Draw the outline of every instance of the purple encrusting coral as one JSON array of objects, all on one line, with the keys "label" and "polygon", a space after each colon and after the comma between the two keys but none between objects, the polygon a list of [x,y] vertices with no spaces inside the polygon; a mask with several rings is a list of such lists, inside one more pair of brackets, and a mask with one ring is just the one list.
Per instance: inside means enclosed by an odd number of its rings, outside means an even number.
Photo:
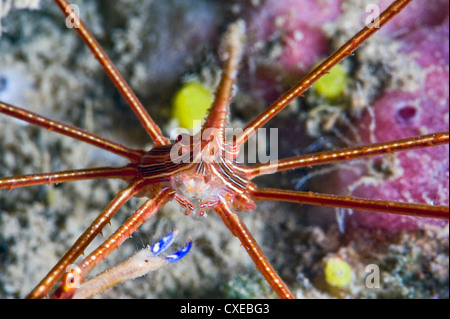
[{"label": "purple encrusting coral", "polygon": [[[377,36],[385,46],[389,44],[394,55],[375,53],[364,62],[364,52],[359,54],[357,59],[360,64],[367,63],[374,74],[382,64],[385,71],[402,72],[409,75],[391,74],[378,85],[370,103],[375,115],[373,119],[370,112],[364,112],[361,117],[355,116],[352,120],[360,136],[361,143],[380,142],[448,130],[448,83],[448,45],[448,0],[439,0],[431,2],[418,0],[412,3],[398,16],[384,26]],[[259,78],[255,88],[271,102],[278,96],[273,88],[283,80],[277,74],[287,74],[288,82],[304,74],[323,58],[331,54],[331,39],[327,38],[324,28],[326,22],[342,23],[342,30],[347,22],[340,19],[344,6],[357,5],[350,1],[275,1],[267,0],[249,19],[249,29],[255,39],[249,39],[260,52],[266,51],[270,62],[266,63],[261,59],[256,62],[255,73]],[[340,170],[332,176],[336,179],[334,185],[327,185],[324,191],[367,198],[448,205],[448,145],[395,154],[397,160],[376,158],[369,161],[370,168],[357,163]],[[357,212],[346,220],[355,225],[395,230],[417,228],[428,219],[362,212]],[[380,13],[393,1],[383,0],[378,2]],[[403,68],[392,70],[388,60],[396,58],[396,67],[403,64]],[[359,20],[364,21],[370,12],[362,10]],[[413,85],[401,83],[408,77],[414,78]],[[372,123],[376,124],[374,134],[370,131]],[[364,83],[365,79],[357,75],[357,81]],[[372,74],[369,83],[378,75]],[[431,223],[445,224],[432,219]]]},{"label": "purple encrusting coral", "polygon": [[250,76],[254,79],[252,85],[247,90],[256,97],[262,96],[267,101],[274,101],[285,88],[280,90],[278,85],[285,81],[289,82],[302,76],[308,71],[320,60],[329,55],[329,41],[322,27],[325,23],[332,23],[341,13],[341,0],[316,1],[312,0],[295,0],[279,1],[269,0],[254,8],[246,8],[248,35],[247,42],[250,49],[247,53],[249,61]]},{"label": "purple encrusting coral", "polygon": [[333,21],[340,15],[341,11],[340,7],[341,1],[290,0],[288,1],[266,1],[264,5],[252,18],[249,30],[256,30],[255,35],[259,40],[270,41],[280,40],[281,47],[279,52],[278,61],[281,67],[287,71],[292,75],[297,76],[301,75],[312,67],[317,62],[318,58],[327,56],[329,52],[328,45],[328,40],[321,28],[324,23]]},{"label": "purple encrusting coral", "polygon": [[[383,36],[392,36],[392,40],[399,46],[398,53],[405,61],[405,65],[410,64],[414,67],[414,73],[422,78],[417,88],[410,90],[402,87],[384,90],[373,103],[374,120],[368,112],[356,124],[363,143],[371,142],[369,123],[375,123],[374,137],[376,142],[391,140],[448,130],[449,124],[449,38],[448,1],[435,1],[431,2],[418,1],[390,23],[382,32]],[[449,174],[448,145],[436,147],[416,150],[396,154],[396,161],[387,164],[379,159],[374,159],[372,167],[380,173],[381,179],[369,178],[352,191],[352,195],[363,197],[442,205],[449,205]],[[445,225],[448,221],[383,214],[356,212],[349,220],[354,225],[394,230],[422,228],[426,224]],[[339,188],[348,186],[362,176],[356,176],[347,170],[341,170],[339,174],[340,179]]]}]

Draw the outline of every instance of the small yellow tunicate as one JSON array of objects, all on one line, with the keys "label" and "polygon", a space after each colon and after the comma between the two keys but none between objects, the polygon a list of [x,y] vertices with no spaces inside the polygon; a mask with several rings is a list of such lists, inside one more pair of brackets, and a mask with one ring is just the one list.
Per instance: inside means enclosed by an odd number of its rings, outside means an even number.
[{"label": "small yellow tunicate", "polygon": [[329,100],[335,100],[343,95],[345,88],[347,84],[347,75],[343,67],[339,64],[333,67],[329,73],[325,75],[316,82],[314,86],[317,93],[323,96]]},{"label": "small yellow tunicate", "polygon": [[353,274],[353,270],[351,266],[345,261],[338,257],[329,257],[325,262],[325,267],[324,271],[325,275],[325,279],[328,284],[334,287],[342,288],[348,286],[352,280]]},{"label": "small yellow tunicate", "polygon": [[185,84],[178,90],[173,101],[172,116],[179,121],[179,125],[184,128],[189,129],[193,127],[194,120],[203,120],[206,115],[207,111],[210,107],[213,100],[213,94],[206,86],[197,81],[193,81]]}]

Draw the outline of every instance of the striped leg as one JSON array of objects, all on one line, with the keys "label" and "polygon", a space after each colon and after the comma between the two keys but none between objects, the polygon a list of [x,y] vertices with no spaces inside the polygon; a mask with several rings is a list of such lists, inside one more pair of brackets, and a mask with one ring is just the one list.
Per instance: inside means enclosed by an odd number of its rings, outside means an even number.
[{"label": "striped leg", "polygon": [[338,162],[338,161],[351,160],[359,158],[379,155],[420,148],[449,144],[449,132],[438,133],[398,140],[360,146],[338,150],[298,156],[282,159],[274,163],[267,163],[255,165],[246,169],[247,176],[251,179],[265,174],[293,169],[303,167],[309,167],[317,165]]},{"label": "striped leg", "polygon": [[75,29],[101,65],[108,76],[132,109],[148,134],[153,140],[156,146],[167,144],[169,143],[169,138],[164,137],[159,127],[152,119],[142,104],[126,82],[100,45],[81,20],[77,16],[72,14],[72,10],[66,0],[55,0],[56,4],[60,7],[65,16],[74,20],[74,22],[77,26]]},{"label": "striped leg", "polygon": [[71,170],[50,173],[36,174],[29,175],[0,178],[0,189],[7,189],[11,190],[16,188],[39,185],[45,184],[50,185],[58,183],[81,180],[95,179],[116,178],[127,180],[131,180],[138,175],[138,171],[134,166],[128,165],[128,166],[113,168],[115,167],[108,167],[87,169]]},{"label": "striped leg", "polygon": [[265,256],[256,241],[238,215],[231,211],[229,207],[224,203],[221,202],[214,207],[216,213],[220,216],[224,223],[236,237],[238,237],[244,247],[258,269],[272,288],[278,295],[280,298],[289,299],[293,299],[294,297],[287,286],[280,277]]},{"label": "striped leg", "polygon": [[[157,193],[155,197],[146,201],[144,204],[129,217],[126,222],[121,225],[115,232],[87,257],[79,263],[77,268],[78,272],[79,280],[82,281],[94,267],[104,260],[110,253],[116,249],[128,238],[136,231],[139,226],[148,219],[156,214],[159,210],[169,199],[170,190],[166,188]],[[66,273],[63,278],[61,288],[55,292],[55,298],[70,298],[75,291],[76,287],[69,278],[72,276],[72,273]]]},{"label": "striped leg", "polygon": [[331,70],[331,68],[348,56],[351,56],[354,51],[371,36],[379,30],[392,18],[406,7],[411,0],[397,0],[382,13],[379,18],[379,27],[372,23],[372,26],[364,28],[341,47],[330,57],[315,68],[271,105],[262,113],[244,128],[244,131],[237,137],[236,144],[238,146],[242,145],[253,134],[261,127],[288,105],[296,98],[300,96],[312,85],[320,78]]},{"label": "striped leg", "polygon": [[428,217],[440,219],[449,219],[449,207],[443,206],[437,206],[422,204],[403,203],[394,201],[389,201],[366,199],[358,198],[347,196],[341,196],[308,192],[274,189],[258,189],[254,188],[250,193],[253,200],[258,201],[268,200],[271,201],[281,201],[324,206],[357,209],[368,211],[373,211],[421,217]]},{"label": "striped leg", "polygon": [[69,250],[38,285],[27,297],[34,299],[46,297],[54,286],[61,278],[66,271],[67,267],[75,262],[78,256],[80,256],[96,236],[101,232],[105,225],[109,223],[111,219],[115,214],[131,197],[142,189],[145,184],[144,182],[138,182],[121,191],[116,196],[99,216],[94,221],[90,226],[79,238]]},{"label": "striped leg", "polygon": [[113,142],[82,130],[78,128],[55,121],[26,110],[6,103],[0,102],[0,113],[2,113],[41,127],[73,138],[80,141],[90,144],[118,155],[127,158],[133,162],[137,162],[145,152],[141,150],[132,150],[118,143]]}]

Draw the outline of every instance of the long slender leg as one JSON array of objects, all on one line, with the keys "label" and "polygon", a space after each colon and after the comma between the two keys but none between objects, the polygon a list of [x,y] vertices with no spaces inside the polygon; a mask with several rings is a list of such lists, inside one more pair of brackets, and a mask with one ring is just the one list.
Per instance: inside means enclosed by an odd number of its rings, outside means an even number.
[{"label": "long slender leg", "polygon": [[286,158],[274,163],[265,163],[255,165],[246,169],[247,174],[250,179],[269,173],[277,171],[283,171],[303,167],[307,167],[346,160],[350,160],[358,158],[373,156],[419,148],[441,145],[449,143],[449,132],[438,133],[403,139],[386,142],[371,144],[338,150],[305,155]]},{"label": "long slender leg", "polygon": [[125,166],[123,167],[107,167],[87,169],[71,170],[57,172],[19,176],[0,178],[0,189],[7,189],[11,190],[15,188],[23,187],[46,184],[50,185],[52,184],[72,181],[92,179],[119,178],[126,180],[131,179],[140,173],[138,171],[134,166]]},{"label": "long slender leg", "polygon": [[0,113],[2,113],[44,128],[76,139],[90,144],[129,159],[133,162],[137,162],[144,153],[142,150],[132,150],[123,145],[108,140],[69,125],[64,124],[60,122],[52,120],[31,112],[6,103],[0,102]]},{"label": "long slender leg", "polygon": [[156,146],[167,144],[169,143],[168,138],[164,137],[159,127],[152,119],[144,107],[139,100],[107,55],[100,45],[77,15],[72,15],[72,10],[69,5],[65,0],[55,0],[56,4],[60,7],[65,16],[74,20],[75,29],[79,34],[82,39],[102,66],[108,76],[122,95],[138,118],[144,128],[153,140]]},{"label": "long slender leg", "polygon": [[115,197],[98,217],[94,221],[89,227],[78,239],[75,243],[69,250],[40,283],[31,292],[27,297],[35,299],[46,297],[57,282],[62,276],[70,264],[74,263],[77,257],[83,253],[86,248],[92,241],[102,230],[120,208],[135,194],[141,190],[145,183],[142,181],[134,184],[126,188],[120,192]]},{"label": "long slender leg", "polygon": [[[157,213],[161,207],[165,205],[169,199],[170,190],[166,188],[158,192],[153,199],[148,200],[125,221],[115,232],[87,257],[79,263],[77,268],[79,279],[80,281],[87,276],[90,271],[101,262],[106,259],[108,255],[116,249],[128,238],[133,234],[142,223]],[[75,291],[75,287],[73,284],[65,285],[72,282],[65,277],[73,274],[68,273],[63,278],[61,288],[55,292],[55,298],[70,298]]]},{"label": "long slender leg", "polygon": [[213,208],[221,218],[225,224],[235,236],[239,239],[258,269],[272,288],[278,295],[280,298],[289,299],[293,299],[294,297],[287,286],[264,255],[260,247],[238,215],[231,211],[229,207],[221,202]]},{"label": "long slender leg", "polygon": [[370,37],[391,19],[408,5],[412,0],[397,0],[390,6],[386,10],[382,12],[379,18],[379,28],[374,26],[366,27],[348,41],[331,56],[314,69],[271,105],[261,114],[246,126],[242,134],[238,135],[236,142],[237,146],[241,145],[255,132],[289,104],[303,93],[321,77],[330,71],[331,68],[348,56]]},{"label": "long slender leg", "polygon": [[392,201],[375,200],[358,198],[347,196],[341,196],[298,191],[275,189],[262,189],[252,188],[250,192],[252,199],[256,201],[261,201],[265,200],[272,201],[281,201],[292,202],[302,204],[308,204],[324,206],[337,207],[389,213],[422,217],[428,217],[442,219],[449,219],[449,207],[443,206],[437,206],[422,204],[418,204],[404,203]]}]

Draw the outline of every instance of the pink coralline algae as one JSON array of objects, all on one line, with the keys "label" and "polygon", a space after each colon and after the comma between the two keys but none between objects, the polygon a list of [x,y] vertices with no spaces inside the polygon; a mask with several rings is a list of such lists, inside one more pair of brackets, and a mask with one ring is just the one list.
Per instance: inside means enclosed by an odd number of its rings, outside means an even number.
[{"label": "pink coralline algae", "polygon": [[[389,29],[383,30],[383,36],[393,34],[400,47],[397,53],[405,58],[405,64],[413,61],[414,73],[423,75],[423,80],[417,89],[409,90],[401,88],[387,89],[371,104],[374,112],[374,120],[367,112],[356,125],[364,143],[371,142],[369,125],[373,120],[375,124],[374,135],[376,142],[391,140],[448,130],[449,126],[449,34],[448,1],[418,1],[390,24]],[[386,177],[376,182],[374,178],[368,178],[352,191],[352,195],[360,197],[433,204],[438,205],[449,205],[449,146],[442,146],[403,152],[396,154],[396,161],[383,165],[380,157],[373,161],[373,168]],[[426,224],[445,225],[448,221],[442,221],[389,214],[356,212],[349,220],[352,225],[393,230],[422,228]],[[340,187],[349,185],[362,176],[356,176],[347,170],[343,170],[339,173]]]},{"label": "pink coralline algae", "polygon": [[282,53],[278,60],[282,68],[289,71],[292,75],[300,75],[310,69],[319,59],[328,55],[328,39],[324,34],[321,27],[325,22],[331,22],[338,17],[341,12],[340,7],[341,1],[289,0],[287,1],[267,1],[262,9],[254,21],[264,21],[265,23],[261,25],[257,34],[258,38],[267,40],[279,38]]},{"label": "pink coralline algae", "polygon": [[[417,0],[410,4],[402,13],[387,24],[376,36],[381,45],[390,45],[397,49],[394,56],[375,57],[369,63],[374,71],[381,64],[389,65],[389,58],[404,61],[404,70],[394,70],[412,75],[415,86],[403,85],[398,79],[409,77],[397,74],[389,75],[396,80],[381,82],[373,100],[369,101],[374,114],[374,119],[368,111],[360,117],[356,116],[353,121],[363,143],[380,142],[448,130],[449,90],[448,58],[449,54],[449,23],[448,12],[449,4],[447,0]],[[324,28],[325,23],[346,23],[340,18],[352,1],[326,1],[300,0],[277,1],[267,0],[249,16],[249,40],[254,51],[258,51],[260,57],[253,61],[253,71],[258,80],[252,89],[258,91],[271,103],[280,93],[274,89],[283,79],[277,75],[283,74],[285,83],[291,83],[306,73],[318,62],[331,54],[330,45],[333,39],[327,38]],[[393,158],[374,158],[361,164],[353,163],[333,175],[336,184],[323,191],[366,198],[444,205],[448,205],[449,180],[448,167],[448,145],[398,153]],[[352,225],[393,230],[421,228],[424,223],[442,225],[447,222],[379,213],[355,212],[345,220]],[[384,10],[392,1],[380,0],[378,4],[380,11]],[[360,21],[364,21],[369,13],[361,9]],[[364,58],[358,55],[354,60],[364,64]],[[371,127],[375,127],[374,134],[371,133]],[[357,81],[366,80],[360,76]]]},{"label": "pink coralline algae", "polygon": [[288,78],[287,83],[300,77],[310,70],[318,61],[329,55],[329,40],[325,34],[322,27],[324,23],[332,23],[341,13],[341,0],[327,0],[323,1],[309,0],[287,0],[283,1],[269,0],[256,8],[247,11],[248,32],[249,54],[251,74],[252,78],[256,77],[256,84],[249,90],[257,90],[267,101],[272,101],[280,94],[279,90],[274,89],[278,84]]}]

